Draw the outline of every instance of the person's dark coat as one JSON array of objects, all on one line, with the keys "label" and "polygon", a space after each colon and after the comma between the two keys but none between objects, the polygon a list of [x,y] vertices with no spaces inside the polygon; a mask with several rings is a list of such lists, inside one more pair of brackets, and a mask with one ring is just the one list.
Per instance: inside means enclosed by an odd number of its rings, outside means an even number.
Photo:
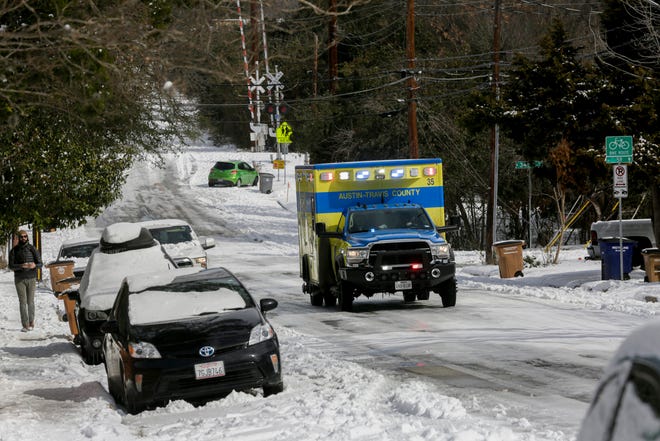
[{"label": "person's dark coat", "polygon": [[[28,242],[22,244],[20,243],[11,249],[9,256],[9,260],[8,264],[10,269],[14,272],[14,276],[15,280],[24,280],[38,277],[37,276],[37,269],[42,267],[42,262],[39,253],[33,245]],[[30,262],[35,262],[36,267],[32,269],[22,268],[21,265]]]}]

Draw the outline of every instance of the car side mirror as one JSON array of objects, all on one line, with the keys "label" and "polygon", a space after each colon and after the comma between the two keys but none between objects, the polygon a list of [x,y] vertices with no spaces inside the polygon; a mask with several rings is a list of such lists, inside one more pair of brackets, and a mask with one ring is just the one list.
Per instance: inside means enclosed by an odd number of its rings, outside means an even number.
[{"label": "car side mirror", "polygon": [[119,330],[119,326],[117,321],[115,320],[111,320],[109,319],[104,322],[100,327],[101,332],[106,333],[117,333]]},{"label": "car side mirror", "polygon": [[460,230],[460,225],[448,225],[444,226],[436,227],[436,230],[440,233],[444,233],[456,231]]},{"label": "car side mirror", "polygon": [[319,222],[315,224],[315,232],[317,236],[324,238],[340,238],[344,235],[340,232],[330,232],[326,231],[326,227],[325,223],[321,222]]},{"label": "car side mirror", "polygon": [[278,302],[274,299],[270,298],[265,298],[260,300],[260,307],[262,312],[266,312],[274,309],[278,306]]},{"label": "car side mirror", "polygon": [[202,246],[202,248],[206,250],[207,249],[215,247],[215,241],[213,238],[207,237],[203,237],[199,239]]}]

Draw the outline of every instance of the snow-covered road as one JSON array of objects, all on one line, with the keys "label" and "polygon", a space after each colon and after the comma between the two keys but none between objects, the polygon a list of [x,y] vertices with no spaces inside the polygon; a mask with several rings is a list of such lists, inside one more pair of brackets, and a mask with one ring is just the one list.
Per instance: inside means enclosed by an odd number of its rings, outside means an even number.
[{"label": "snow-covered road", "polygon": [[[660,296],[660,287],[643,284],[637,271],[629,282],[600,281],[600,263],[581,259],[587,253],[580,249],[565,250],[562,265],[526,269],[524,279],[500,280],[495,266],[482,265],[476,252],[457,252],[459,292],[457,307],[445,309],[437,295],[425,302],[404,305],[400,297],[358,298],[354,314],[311,305],[307,296],[302,294],[298,267],[293,166],[303,158],[289,154],[287,177],[269,167],[269,154],[246,153],[201,146],[168,157],[163,168],[141,163],[129,177],[123,198],[82,228],[44,234],[44,261],[51,259],[63,238],[99,234],[102,226],[119,221],[136,221],[162,217],[177,217],[189,221],[199,234],[214,236],[217,246],[209,251],[210,266],[224,266],[235,272],[256,297],[275,297],[281,305],[269,315],[281,339],[286,391],[265,399],[259,394],[236,393],[197,409],[182,401],[135,416],[126,415],[108,395],[103,366],[85,366],[68,340],[66,323],[58,322],[54,310],[58,302],[46,291],[38,296],[38,329],[26,335],[19,332],[18,312],[10,273],[0,273],[0,441],[39,439],[47,434],[51,441],[130,439],[165,440],[251,440],[274,439],[313,440],[570,440],[574,438],[598,378],[612,353],[628,332],[657,314],[659,304],[643,302],[644,296]],[[207,173],[214,161],[223,159],[241,159],[262,164],[262,170],[277,175],[271,195],[260,193],[258,187],[207,188]]]}]

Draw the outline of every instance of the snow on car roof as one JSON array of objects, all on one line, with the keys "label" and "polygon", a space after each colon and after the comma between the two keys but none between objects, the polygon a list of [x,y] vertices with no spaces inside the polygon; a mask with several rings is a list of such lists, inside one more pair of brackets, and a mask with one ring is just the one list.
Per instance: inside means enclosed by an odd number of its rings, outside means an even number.
[{"label": "snow on car roof", "polygon": [[152,220],[139,222],[137,224],[144,227],[151,228],[155,227],[178,226],[189,225],[188,223],[182,220],[178,219],[156,219]]},{"label": "snow on car roof", "polygon": [[125,251],[118,253],[108,254],[95,250],[90,258],[82,280],[80,290],[81,306],[86,309],[99,310],[110,309],[123,280],[127,276],[144,273],[163,272],[174,269],[171,261],[165,256],[159,244],[151,247]]},{"label": "snow on car roof", "polygon": [[102,241],[109,243],[123,243],[137,238],[140,234],[141,226],[135,223],[121,222],[107,226],[102,233]]},{"label": "snow on car roof", "polygon": [[61,245],[62,247],[66,247],[74,245],[81,245],[97,243],[98,244],[100,240],[100,238],[96,237],[98,238],[79,238],[71,239],[63,241]]},{"label": "snow on car roof", "polygon": [[192,267],[190,268],[179,268],[172,271],[165,272],[161,271],[148,273],[143,273],[127,276],[126,281],[131,292],[135,292],[142,291],[151,287],[167,285],[172,282],[175,278],[183,275],[192,274],[204,271],[204,269],[197,267]]},{"label": "snow on car roof", "polygon": [[235,309],[241,309],[246,307],[246,303],[238,292],[224,287],[213,291],[170,292],[170,291],[151,290],[129,295],[129,321],[135,325],[178,320],[210,313],[221,313]]},{"label": "snow on car roof", "polygon": [[660,341],[657,337],[660,333],[660,319],[656,319],[645,324],[635,329],[622,343],[615,354],[612,358],[607,370],[608,372],[615,369],[618,364],[623,360],[638,357],[646,357],[655,358],[660,360]]}]

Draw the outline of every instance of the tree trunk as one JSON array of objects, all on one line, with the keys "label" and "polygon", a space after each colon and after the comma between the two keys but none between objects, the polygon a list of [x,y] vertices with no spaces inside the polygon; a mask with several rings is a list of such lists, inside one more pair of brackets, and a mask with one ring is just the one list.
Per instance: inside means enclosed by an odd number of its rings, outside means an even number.
[{"label": "tree trunk", "polygon": [[651,185],[652,208],[652,219],[655,239],[656,241],[656,246],[660,246],[660,182],[656,181]]}]

